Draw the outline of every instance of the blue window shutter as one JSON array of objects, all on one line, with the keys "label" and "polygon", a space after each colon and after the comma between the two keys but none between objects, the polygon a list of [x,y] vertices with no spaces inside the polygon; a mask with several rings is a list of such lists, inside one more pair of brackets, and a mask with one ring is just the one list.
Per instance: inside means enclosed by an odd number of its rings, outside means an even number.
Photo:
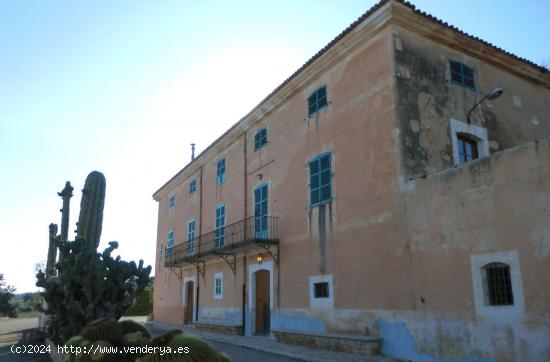
[{"label": "blue window shutter", "polygon": [[331,200],[332,196],[332,180],[331,157],[331,153],[325,153],[311,160],[309,164],[310,174],[310,205],[312,206]]}]

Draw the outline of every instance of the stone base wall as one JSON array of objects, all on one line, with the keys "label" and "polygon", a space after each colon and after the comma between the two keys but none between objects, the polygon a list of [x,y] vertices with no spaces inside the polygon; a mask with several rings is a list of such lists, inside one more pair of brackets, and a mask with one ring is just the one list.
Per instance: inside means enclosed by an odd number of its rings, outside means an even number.
[{"label": "stone base wall", "polygon": [[226,334],[233,335],[243,335],[243,329],[242,325],[224,324],[213,323],[203,322],[193,322],[194,326],[198,329],[209,332]]}]

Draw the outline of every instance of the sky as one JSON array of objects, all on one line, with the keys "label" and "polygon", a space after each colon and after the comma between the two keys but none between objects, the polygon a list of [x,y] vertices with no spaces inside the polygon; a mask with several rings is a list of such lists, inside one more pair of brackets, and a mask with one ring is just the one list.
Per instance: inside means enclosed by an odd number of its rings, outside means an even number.
[{"label": "sky", "polygon": [[[61,222],[61,198],[57,195],[68,179],[74,187],[69,233],[71,239],[78,216],[81,192],[87,174],[95,169],[105,174],[107,182],[101,250],[113,239],[119,242],[118,254],[125,260],[144,260],[147,266],[155,264],[157,205],[151,195],[191,160],[190,143],[196,143],[198,154],[250,110],[312,56],[375,3],[371,0],[186,1],[106,0],[0,0],[0,271],[18,293],[35,291],[35,265],[46,261],[48,245],[48,224]],[[550,1],[480,0],[411,1],[417,7],[467,32],[538,64],[550,65],[550,21]]]}]

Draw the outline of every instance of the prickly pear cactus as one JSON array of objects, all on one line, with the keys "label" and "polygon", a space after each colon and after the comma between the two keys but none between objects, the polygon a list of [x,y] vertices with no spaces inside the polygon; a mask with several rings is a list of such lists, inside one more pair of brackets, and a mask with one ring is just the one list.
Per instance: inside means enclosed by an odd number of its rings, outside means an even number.
[{"label": "prickly pear cactus", "polygon": [[97,248],[99,244],[102,228],[103,211],[105,198],[106,182],[104,175],[97,171],[93,171],[87,176],[82,194],[80,213],[77,228],[77,237],[85,240]]}]

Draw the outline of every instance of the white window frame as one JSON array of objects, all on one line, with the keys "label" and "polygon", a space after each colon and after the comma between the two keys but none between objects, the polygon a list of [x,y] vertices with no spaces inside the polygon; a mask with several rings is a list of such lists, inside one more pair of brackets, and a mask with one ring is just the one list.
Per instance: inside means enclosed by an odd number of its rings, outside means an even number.
[{"label": "white window frame", "polygon": [[478,159],[490,155],[487,129],[482,127],[477,126],[456,120],[451,118],[450,121],[450,128],[453,153],[453,161],[455,166],[459,165],[458,134],[462,134],[469,135],[472,140],[477,143]]},{"label": "white window frame", "polygon": [[[333,309],[334,300],[333,275],[320,275],[318,276],[309,276],[309,285],[310,309]],[[315,289],[314,284],[323,282],[328,283],[328,289],[329,295],[327,299],[326,297],[320,298],[315,298]]]},{"label": "white window frame", "polygon": [[[472,254],[470,257],[475,310],[477,315],[491,317],[501,319],[514,318],[523,315],[525,311],[524,302],[524,297],[518,251],[515,249],[510,251],[502,251],[479,254]],[[485,266],[491,263],[503,263],[509,265],[514,305],[489,305],[486,296],[486,287],[484,284]]]},{"label": "white window frame", "polygon": [[[214,299],[218,299],[219,300],[223,299],[223,272],[216,272],[214,276],[214,281],[213,285],[214,289]],[[217,293],[217,283],[218,279],[220,282],[220,293]]]}]

